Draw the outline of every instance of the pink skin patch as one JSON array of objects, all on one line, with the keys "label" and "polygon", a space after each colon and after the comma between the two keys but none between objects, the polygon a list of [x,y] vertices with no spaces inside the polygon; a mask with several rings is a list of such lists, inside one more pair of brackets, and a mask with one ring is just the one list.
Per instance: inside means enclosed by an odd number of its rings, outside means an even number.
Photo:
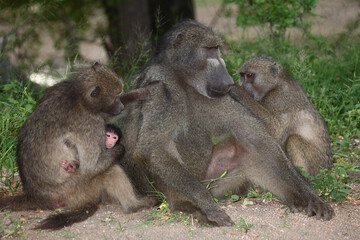
[{"label": "pink skin patch", "polygon": [[66,160],[65,160],[61,162],[61,166],[69,173],[73,173],[75,172],[78,167],[79,169],[79,164],[72,164],[70,163]]},{"label": "pink skin patch", "polygon": [[106,148],[109,149],[114,147],[119,138],[118,135],[112,132],[106,132]]},{"label": "pink skin patch", "polygon": [[53,209],[58,209],[65,208],[66,204],[64,200],[59,198],[54,204],[53,207]]}]

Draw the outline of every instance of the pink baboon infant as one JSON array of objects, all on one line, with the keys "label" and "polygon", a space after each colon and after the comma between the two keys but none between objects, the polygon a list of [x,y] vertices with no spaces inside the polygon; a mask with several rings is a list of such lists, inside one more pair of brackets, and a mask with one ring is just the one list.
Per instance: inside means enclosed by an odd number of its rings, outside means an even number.
[{"label": "pink baboon infant", "polygon": [[[113,148],[121,137],[123,135],[122,134],[120,129],[114,125],[110,124],[106,124],[105,128],[106,136],[106,148],[109,149]],[[65,160],[61,162],[61,166],[69,173],[75,173],[76,169],[79,168],[79,164],[78,162],[70,163],[69,161]]]}]

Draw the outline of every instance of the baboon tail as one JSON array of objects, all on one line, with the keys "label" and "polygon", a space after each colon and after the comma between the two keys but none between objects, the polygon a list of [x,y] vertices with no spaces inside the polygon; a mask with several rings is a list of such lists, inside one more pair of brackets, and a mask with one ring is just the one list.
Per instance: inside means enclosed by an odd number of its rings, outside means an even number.
[{"label": "baboon tail", "polygon": [[98,208],[98,207],[97,203],[96,205],[89,205],[78,210],[70,211],[53,215],[51,215],[42,221],[33,229],[48,229],[57,230],[63,228],[63,227],[72,225],[73,223],[80,222],[85,220],[96,212]]},{"label": "baboon tail", "polygon": [[39,206],[35,203],[31,201],[23,194],[19,195],[5,197],[0,199],[0,210],[20,211],[34,210],[39,209]]}]

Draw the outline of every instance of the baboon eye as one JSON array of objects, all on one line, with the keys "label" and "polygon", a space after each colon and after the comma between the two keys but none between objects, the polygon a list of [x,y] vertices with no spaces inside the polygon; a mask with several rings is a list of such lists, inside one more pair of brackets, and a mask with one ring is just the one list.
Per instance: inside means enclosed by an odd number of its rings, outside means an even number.
[{"label": "baboon eye", "polygon": [[105,136],[109,138],[111,136],[109,134],[105,134],[107,135]]},{"label": "baboon eye", "polygon": [[243,82],[248,83],[252,83],[254,80],[255,73],[254,75],[254,73],[250,73],[240,72],[240,77]]},{"label": "baboon eye", "polygon": [[238,73],[240,74],[240,77],[243,81],[244,77],[245,79],[246,73],[242,72]]},{"label": "baboon eye", "polygon": [[251,73],[247,73],[246,76],[247,78],[251,78],[255,75]]},{"label": "baboon eye", "polygon": [[117,137],[115,136],[114,135],[113,139],[117,140]]},{"label": "baboon eye", "polygon": [[205,47],[210,50],[213,49],[218,49],[220,47],[217,45],[215,46],[211,46]]},{"label": "baboon eye", "polygon": [[98,96],[100,93],[100,89],[101,91],[100,87],[96,86],[94,90],[91,92],[90,96],[94,98]]}]

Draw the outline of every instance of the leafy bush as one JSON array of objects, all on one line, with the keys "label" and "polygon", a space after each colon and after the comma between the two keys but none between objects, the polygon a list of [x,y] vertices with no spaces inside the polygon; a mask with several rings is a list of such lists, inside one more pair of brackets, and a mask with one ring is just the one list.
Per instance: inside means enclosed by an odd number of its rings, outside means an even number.
[{"label": "leafy bush", "polygon": [[271,32],[271,36],[275,39],[285,39],[285,33],[287,28],[292,27],[296,27],[305,30],[311,25],[310,22],[304,22],[304,16],[313,16],[317,15],[311,11],[316,7],[317,1],[315,0],[227,0],[228,3],[236,3],[239,9],[239,13],[235,23],[243,28],[254,25],[259,24],[261,25],[268,24]]},{"label": "leafy bush", "polygon": [[346,198],[350,193],[350,189],[349,184],[355,181],[355,179],[348,183],[349,178],[347,171],[355,170],[353,166],[344,166],[343,164],[335,163],[334,168],[330,170],[326,169],[322,169],[318,175],[314,177],[309,175],[307,172],[300,170],[303,175],[311,182],[321,198],[326,201],[337,201],[342,202],[347,200]]}]

